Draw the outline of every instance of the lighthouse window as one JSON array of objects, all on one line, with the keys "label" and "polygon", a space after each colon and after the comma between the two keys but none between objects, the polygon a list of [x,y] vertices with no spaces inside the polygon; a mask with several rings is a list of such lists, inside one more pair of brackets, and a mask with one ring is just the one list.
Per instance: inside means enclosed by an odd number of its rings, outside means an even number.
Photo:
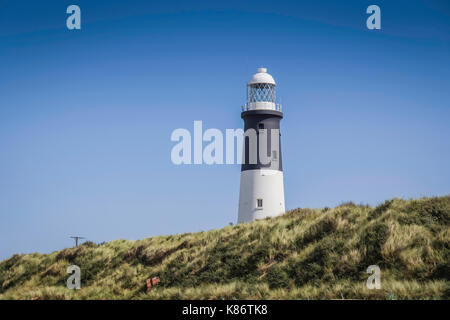
[{"label": "lighthouse window", "polygon": [[255,83],[250,86],[250,102],[275,102],[275,87],[273,84],[263,83]]},{"label": "lighthouse window", "polygon": [[272,151],[272,156],[273,160],[277,160],[277,151]]},{"label": "lighthouse window", "polygon": [[262,208],[263,206],[263,199],[257,199],[257,208]]},{"label": "lighthouse window", "polygon": [[264,129],[264,124],[263,123],[259,123],[258,125],[258,129]]}]

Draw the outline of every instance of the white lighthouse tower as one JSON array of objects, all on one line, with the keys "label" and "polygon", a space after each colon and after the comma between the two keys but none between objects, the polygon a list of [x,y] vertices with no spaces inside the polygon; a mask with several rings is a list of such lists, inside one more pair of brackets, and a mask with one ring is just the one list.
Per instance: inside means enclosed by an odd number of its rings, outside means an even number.
[{"label": "white lighthouse tower", "polygon": [[266,68],[259,68],[257,73],[253,75],[248,85],[247,101],[240,116],[244,121],[244,140],[243,161],[241,169],[238,223],[251,221],[279,215],[285,212],[284,190],[282,164],[280,130],[280,121],[283,117],[280,105],[275,102],[275,90],[276,84],[272,76],[268,74]]}]

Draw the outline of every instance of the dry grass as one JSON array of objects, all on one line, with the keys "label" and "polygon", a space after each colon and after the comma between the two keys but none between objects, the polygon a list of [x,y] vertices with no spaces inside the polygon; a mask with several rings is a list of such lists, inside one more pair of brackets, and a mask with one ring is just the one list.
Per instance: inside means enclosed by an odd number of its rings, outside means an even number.
[{"label": "dry grass", "polygon": [[[137,241],[118,240],[100,245],[88,244],[44,255],[40,254],[16,255],[0,263],[0,299],[445,299],[449,299],[450,231],[450,196],[406,201],[399,199],[390,200],[375,208],[347,203],[332,209],[295,209],[280,217],[203,232],[149,238]],[[382,270],[380,291],[366,289],[367,266],[378,264]],[[72,264],[80,266],[82,285],[81,290],[69,290],[65,286],[68,275],[65,268]],[[159,276],[162,282],[148,294],[144,292],[145,279],[150,276]]]}]

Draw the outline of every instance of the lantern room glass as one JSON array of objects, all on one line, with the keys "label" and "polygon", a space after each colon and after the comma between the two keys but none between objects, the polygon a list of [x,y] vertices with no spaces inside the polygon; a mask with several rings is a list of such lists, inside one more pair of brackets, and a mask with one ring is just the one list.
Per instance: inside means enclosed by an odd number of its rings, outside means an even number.
[{"label": "lantern room glass", "polygon": [[275,103],[275,85],[266,83],[258,83],[254,84],[249,85],[249,102],[270,102]]}]

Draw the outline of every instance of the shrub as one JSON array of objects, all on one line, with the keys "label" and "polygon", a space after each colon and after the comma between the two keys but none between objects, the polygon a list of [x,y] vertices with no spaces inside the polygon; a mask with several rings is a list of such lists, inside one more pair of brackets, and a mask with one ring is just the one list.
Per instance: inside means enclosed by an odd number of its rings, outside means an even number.
[{"label": "shrub", "polygon": [[414,200],[409,203],[406,209],[408,213],[412,214],[414,218],[411,218],[412,221],[417,224],[423,224],[430,228],[430,229],[434,229],[433,224],[450,225],[450,195],[445,197]]},{"label": "shrub", "polygon": [[280,288],[288,288],[290,285],[290,280],[288,275],[286,271],[282,268],[278,266],[274,266],[268,269],[265,279],[271,289]]},{"label": "shrub", "polygon": [[301,250],[303,247],[312,242],[320,240],[331,233],[337,230],[337,222],[335,218],[327,217],[321,220],[317,223],[311,226],[305,233],[298,236],[295,240],[295,244],[296,248]]},{"label": "shrub", "polygon": [[97,244],[93,243],[95,242],[89,241],[86,241],[80,245],[87,248],[93,248],[97,247]]},{"label": "shrub", "polygon": [[373,209],[369,217],[369,219],[374,219],[379,217],[380,216],[390,208],[394,201],[395,200],[388,200],[381,204],[377,206],[377,207]]}]

